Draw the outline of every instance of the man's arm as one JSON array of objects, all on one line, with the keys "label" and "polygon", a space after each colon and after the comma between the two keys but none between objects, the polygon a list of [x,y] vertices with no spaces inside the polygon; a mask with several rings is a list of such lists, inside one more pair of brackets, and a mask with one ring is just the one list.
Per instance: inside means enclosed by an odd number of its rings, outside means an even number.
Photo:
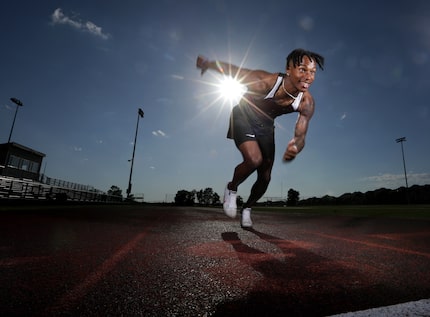
[{"label": "man's arm", "polygon": [[262,70],[252,70],[240,67],[229,63],[218,61],[211,61],[206,58],[202,56],[198,56],[196,63],[197,68],[201,69],[201,76],[209,69],[213,70],[221,74],[230,76],[234,78],[238,78],[242,84],[246,85],[249,91],[258,92],[265,92],[268,86],[272,84],[271,82],[273,74],[267,72]]},{"label": "man's arm", "polygon": [[289,161],[295,158],[298,153],[301,152],[305,145],[305,139],[309,124],[314,112],[314,102],[313,98],[309,95],[303,102],[299,108],[299,115],[296,124],[295,129],[295,133],[293,139],[289,142],[286,150],[283,157],[284,160]]},{"label": "man's arm", "polygon": [[209,69],[214,70],[222,74],[231,75],[236,76],[238,73],[241,78],[242,76],[240,75],[245,75],[250,72],[250,70],[237,67],[237,66],[225,62],[217,61],[211,61],[206,58],[202,56],[198,56],[196,64],[197,68],[201,68],[201,75],[202,75]]}]

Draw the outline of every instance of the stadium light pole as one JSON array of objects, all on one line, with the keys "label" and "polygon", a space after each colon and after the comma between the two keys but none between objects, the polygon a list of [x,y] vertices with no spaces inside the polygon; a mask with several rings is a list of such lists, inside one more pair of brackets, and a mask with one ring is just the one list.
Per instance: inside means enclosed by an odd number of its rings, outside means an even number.
[{"label": "stadium light pole", "polygon": [[19,106],[23,106],[23,104],[19,99],[15,98],[10,98],[11,101],[16,104],[16,109],[12,125],[9,136],[8,141],[9,144],[11,139],[11,138],[14,127],[15,122]]},{"label": "stadium light pole", "polygon": [[404,152],[403,146],[403,142],[407,141],[405,137],[402,137],[397,139],[396,140],[397,143],[401,143],[402,156],[403,162],[404,172],[406,187],[407,190],[408,188],[408,184],[406,168]]},{"label": "stadium light pole", "polygon": [[138,129],[140,116],[142,118],[144,117],[144,113],[142,109],[140,107],[138,110],[137,124],[136,127],[134,143],[133,152],[131,161],[131,165],[129,179],[127,191],[126,190],[127,195],[127,199],[129,199],[131,195],[131,194],[132,182],[131,184],[133,168],[135,152],[137,139]]}]

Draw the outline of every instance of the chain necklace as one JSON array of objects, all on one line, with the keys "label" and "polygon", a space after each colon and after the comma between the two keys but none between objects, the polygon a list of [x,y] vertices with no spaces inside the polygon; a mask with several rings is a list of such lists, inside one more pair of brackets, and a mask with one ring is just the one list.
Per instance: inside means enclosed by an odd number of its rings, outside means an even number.
[{"label": "chain necklace", "polygon": [[298,96],[294,96],[287,91],[284,86],[285,80],[283,80],[282,85],[282,87],[285,93],[289,96],[295,100],[299,97]]}]

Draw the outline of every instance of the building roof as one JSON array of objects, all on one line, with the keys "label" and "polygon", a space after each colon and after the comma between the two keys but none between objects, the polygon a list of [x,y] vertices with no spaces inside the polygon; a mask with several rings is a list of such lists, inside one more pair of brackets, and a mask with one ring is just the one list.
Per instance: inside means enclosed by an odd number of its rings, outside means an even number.
[{"label": "building roof", "polygon": [[20,144],[13,142],[8,142],[10,143],[6,143],[0,144],[0,147],[8,148],[9,147],[13,147],[18,148],[25,151],[30,152],[33,154],[43,157],[47,156],[43,153],[30,148]]}]

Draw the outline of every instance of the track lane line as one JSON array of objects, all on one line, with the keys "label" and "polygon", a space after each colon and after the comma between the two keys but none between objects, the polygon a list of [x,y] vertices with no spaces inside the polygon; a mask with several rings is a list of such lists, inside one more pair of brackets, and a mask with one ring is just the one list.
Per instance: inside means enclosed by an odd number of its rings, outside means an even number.
[{"label": "track lane line", "polygon": [[50,312],[62,311],[64,308],[71,307],[88,293],[103,277],[113,270],[117,263],[124,259],[130,252],[148,233],[145,231],[137,235],[131,240],[121,247],[111,257],[106,260],[94,271],[89,275],[80,283],[60,298],[57,303],[47,309]]},{"label": "track lane line", "polygon": [[384,249],[397,252],[406,254],[410,254],[422,256],[428,258],[430,258],[430,253],[422,252],[399,248],[375,243],[356,240],[326,234],[313,232],[306,232],[308,233],[322,237],[337,240],[343,241],[351,243],[359,244],[375,248]]}]

